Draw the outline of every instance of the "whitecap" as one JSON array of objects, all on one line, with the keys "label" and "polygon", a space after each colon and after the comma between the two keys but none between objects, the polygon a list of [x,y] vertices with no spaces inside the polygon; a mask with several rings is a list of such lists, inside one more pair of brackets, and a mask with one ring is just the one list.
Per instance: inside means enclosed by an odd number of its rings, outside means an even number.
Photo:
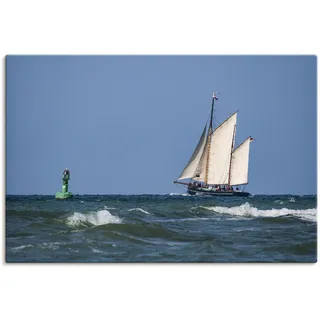
[{"label": "whitecap", "polygon": [[212,218],[200,217],[196,217],[194,218],[184,218],[168,219],[162,219],[154,220],[154,222],[166,223],[173,222],[178,222],[191,221],[212,220]]},{"label": "whitecap", "polygon": [[142,212],[146,214],[151,214],[149,212],[144,210],[140,208],[133,208],[128,210],[129,212],[134,211],[138,211]]},{"label": "whitecap", "polygon": [[173,196],[191,196],[187,193],[171,193],[168,195]]},{"label": "whitecap", "polygon": [[304,220],[316,222],[317,216],[317,208],[305,209],[290,209],[284,208],[278,209],[260,210],[252,206],[248,202],[239,206],[231,207],[222,207],[218,206],[210,207],[202,207],[208,210],[214,211],[218,213],[227,214],[238,216],[251,217],[278,217],[285,216],[289,215],[297,217]]},{"label": "whitecap", "polygon": [[67,224],[71,226],[76,226],[90,224],[96,226],[108,224],[112,223],[114,224],[118,224],[122,222],[122,220],[117,216],[113,215],[107,210],[99,210],[99,211],[87,214],[79,213],[81,212],[76,212],[72,215],[67,218]]},{"label": "whitecap", "polygon": [[54,250],[58,249],[59,247],[59,245],[64,244],[66,243],[54,242],[45,242],[43,243],[38,245],[38,247],[42,248],[40,249],[44,249],[48,248]]},{"label": "whitecap", "polygon": [[16,247],[12,248],[12,251],[18,251],[24,249],[24,248],[33,247],[33,245],[23,245]]}]

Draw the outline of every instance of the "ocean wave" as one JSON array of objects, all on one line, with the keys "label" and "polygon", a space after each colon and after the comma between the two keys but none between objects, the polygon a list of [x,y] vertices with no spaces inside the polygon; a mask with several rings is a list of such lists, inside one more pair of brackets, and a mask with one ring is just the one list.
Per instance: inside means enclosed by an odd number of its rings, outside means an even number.
[{"label": "ocean wave", "polygon": [[134,211],[138,211],[142,212],[146,214],[151,214],[149,212],[144,210],[140,208],[133,208],[128,210],[129,212]]},{"label": "ocean wave", "polygon": [[170,193],[169,196],[191,196],[187,193]]},{"label": "ocean wave", "polygon": [[164,223],[178,222],[193,221],[197,221],[212,220],[212,218],[200,217],[195,217],[193,218],[184,218],[168,219],[161,219],[155,220],[152,222],[159,223],[157,222]]},{"label": "ocean wave", "polygon": [[96,226],[108,224],[117,224],[122,223],[122,220],[117,216],[112,215],[108,210],[99,210],[99,211],[87,214],[76,212],[72,215],[67,218],[67,224],[71,226],[87,225],[90,224]]},{"label": "ocean wave", "polygon": [[13,246],[12,251],[17,251],[22,250],[26,248],[36,247],[42,249],[51,249],[55,250],[58,249],[59,245],[63,244],[67,244],[66,243],[56,242],[44,242],[44,243],[32,245],[31,244],[18,246],[19,247],[14,247]]},{"label": "ocean wave", "polygon": [[304,220],[316,222],[317,208],[305,209],[296,209],[298,210],[284,208],[278,209],[261,210],[256,208],[252,206],[247,202],[239,206],[231,207],[223,207],[219,206],[209,207],[202,207],[204,208],[218,213],[234,215],[238,216],[251,217],[280,217],[289,215],[297,217]]},{"label": "ocean wave", "polygon": [[12,251],[18,251],[29,247],[33,247],[33,245],[20,245],[22,246],[14,247],[13,246]]},{"label": "ocean wave", "polygon": [[36,246],[40,247],[42,249],[50,249],[54,250],[58,249],[60,245],[63,245],[67,243],[63,242],[65,243],[59,242],[45,242]]}]

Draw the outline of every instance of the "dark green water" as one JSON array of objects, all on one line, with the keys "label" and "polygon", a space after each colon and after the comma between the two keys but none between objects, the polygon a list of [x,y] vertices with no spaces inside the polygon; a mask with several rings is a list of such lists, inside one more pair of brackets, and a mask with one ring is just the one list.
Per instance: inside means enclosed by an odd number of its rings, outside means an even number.
[{"label": "dark green water", "polygon": [[216,198],[178,195],[108,196],[99,195],[91,196],[83,195],[64,201],[59,201],[50,196],[6,196],[6,262],[13,262],[317,262],[317,208],[316,196],[295,196],[291,195],[271,196],[258,195],[247,198]]}]

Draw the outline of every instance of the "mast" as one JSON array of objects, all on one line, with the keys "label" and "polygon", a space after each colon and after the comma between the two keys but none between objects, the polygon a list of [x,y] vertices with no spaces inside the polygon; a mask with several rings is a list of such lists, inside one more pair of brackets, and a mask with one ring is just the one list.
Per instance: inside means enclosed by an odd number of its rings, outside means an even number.
[{"label": "mast", "polygon": [[233,138],[231,149],[230,163],[229,166],[229,175],[228,184],[230,187],[231,175],[231,171],[232,157],[232,153],[234,148],[235,138],[236,125],[234,125]]},{"label": "mast", "polygon": [[213,124],[213,114],[214,106],[214,102],[216,98],[215,94],[217,93],[213,93],[212,102],[211,114],[210,119],[210,128],[212,128]]},{"label": "mast", "polygon": [[218,99],[216,95],[219,92],[214,92],[213,94],[212,101],[212,105],[210,119],[210,125],[208,131],[208,149],[206,165],[205,177],[204,181],[205,185],[207,185],[208,179],[209,163],[210,155],[211,143],[213,128],[213,115],[214,105],[214,101]]},{"label": "mast", "polygon": [[205,173],[205,177],[204,181],[205,185],[207,185],[208,179],[209,163],[210,153],[211,147],[212,131],[211,123],[208,131],[208,141],[207,139],[208,144],[207,155],[206,164]]}]

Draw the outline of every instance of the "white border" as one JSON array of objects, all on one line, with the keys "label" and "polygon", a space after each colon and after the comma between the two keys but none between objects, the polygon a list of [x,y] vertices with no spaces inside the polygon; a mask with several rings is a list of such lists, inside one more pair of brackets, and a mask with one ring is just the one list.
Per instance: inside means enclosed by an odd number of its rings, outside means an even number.
[{"label": "white border", "polygon": [[[1,312],[5,319],[95,319],[102,317],[113,319],[201,319],[205,318],[230,319],[316,319],[319,312],[316,304],[319,285],[319,265],[138,265],[134,264],[94,265],[53,264],[49,265],[6,265],[2,259],[0,274]],[[319,52],[318,38],[319,22],[316,1],[224,1],[220,3],[211,1],[116,1],[31,1],[2,2],[0,11],[1,49],[2,57],[8,54],[159,54],[163,53],[180,54],[315,54]],[[4,178],[5,168],[3,155],[1,175],[3,179],[1,203],[4,213]],[[4,97],[4,61],[2,61],[1,91]],[[1,255],[4,260],[4,232],[1,241]],[[4,134],[4,111],[0,123]],[[3,217],[0,230],[5,230]],[[4,139],[1,139],[1,146],[4,151]]]}]

